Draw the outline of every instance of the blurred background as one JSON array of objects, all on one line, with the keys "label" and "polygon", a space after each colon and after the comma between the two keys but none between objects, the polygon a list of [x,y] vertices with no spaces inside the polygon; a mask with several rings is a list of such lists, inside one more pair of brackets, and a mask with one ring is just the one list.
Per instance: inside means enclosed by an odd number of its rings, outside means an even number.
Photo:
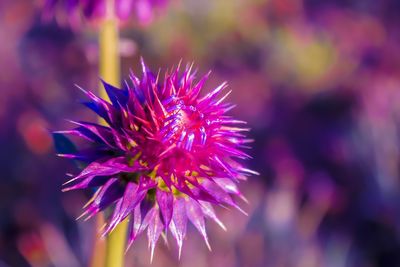
[{"label": "blurred background", "polygon": [[[148,27],[122,27],[121,52],[124,78],[131,69],[138,74],[141,55],[154,70],[170,68],[181,60],[195,63],[201,74],[212,68],[213,73],[206,87],[209,89],[227,79],[233,92],[229,100],[239,105],[232,112],[236,117],[248,121],[252,129],[250,136],[256,140],[250,153],[255,158],[247,163],[262,175],[239,185],[250,202],[240,204],[250,215],[246,217],[236,211],[217,210],[229,230],[225,232],[212,222],[207,223],[212,252],[208,251],[200,235],[191,226],[184,244],[182,258],[179,262],[175,243],[158,242],[154,262],[150,266],[145,234],[135,244],[126,255],[126,266],[257,267],[400,267],[400,182],[399,175],[400,153],[400,0],[176,0]],[[94,120],[95,116],[78,103],[83,94],[74,87],[74,83],[95,91],[98,83],[96,28],[73,30],[55,23],[44,23],[40,18],[40,1],[18,0],[1,0],[0,5],[0,148],[0,267],[7,267],[76,267],[88,265],[95,231],[95,221],[75,221],[88,197],[87,191],[61,193],[61,184],[66,181],[65,173],[79,171],[70,161],[56,157],[49,131],[70,128],[65,118]]]}]

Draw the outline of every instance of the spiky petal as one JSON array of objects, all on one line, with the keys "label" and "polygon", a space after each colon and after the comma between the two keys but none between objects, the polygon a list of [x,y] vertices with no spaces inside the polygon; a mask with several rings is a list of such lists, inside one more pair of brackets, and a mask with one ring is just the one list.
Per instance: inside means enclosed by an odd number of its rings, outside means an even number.
[{"label": "spiky petal", "polygon": [[146,230],[152,257],[156,243],[162,233],[169,231],[176,240],[180,255],[186,233],[187,223],[191,222],[204,238],[208,248],[210,247],[205,227],[205,218],[210,218],[225,229],[225,227],[215,214],[212,204],[240,209],[234,198],[244,198],[237,186],[238,182],[255,173],[236,161],[250,157],[240,149],[250,142],[243,133],[246,129],[239,127],[245,123],[225,115],[231,105],[223,102],[226,82],[201,98],[199,95],[208,74],[197,83],[189,65],[182,73],[178,68],[166,74],[162,83],[142,61],[143,73],[142,79],[131,74],[131,84],[122,90],[102,82],[111,101],[108,102],[83,89],[90,101],[83,103],[105,120],[106,126],[85,122],[73,122],[77,127],[72,130],[57,132],[80,137],[91,143],[91,147],[60,155],[64,157],[87,161],[87,167],[65,184],[64,191],[94,187],[99,189],[85,207],[84,216],[90,217],[110,206],[113,211],[104,230],[104,235],[108,234],[123,220],[130,217],[130,227],[128,241],[128,248],[138,236]]}]

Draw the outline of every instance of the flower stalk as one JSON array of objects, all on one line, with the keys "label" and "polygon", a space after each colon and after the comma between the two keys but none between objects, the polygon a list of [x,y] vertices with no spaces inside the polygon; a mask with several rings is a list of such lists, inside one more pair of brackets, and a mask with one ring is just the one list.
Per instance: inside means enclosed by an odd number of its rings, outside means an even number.
[{"label": "flower stalk", "polygon": [[[114,0],[107,0],[107,4],[106,8],[107,12],[106,17],[102,22],[99,34],[99,66],[100,76],[104,81],[117,87],[120,87],[120,68],[119,43],[118,20],[115,15],[114,6]],[[106,244],[105,267],[122,267],[124,264],[124,255],[127,229],[128,224],[126,219],[125,221],[118,225],[114,231],[108,235]],[[108,97],[103,87],[99,85],[100,95],[101,97],[108,100]]]},{"label": "flower stalk", "polygon": [[[108,83],[113,85],[119,87],[120,83],[120,69],[119,46],[119,40],[118,21],[114,14],[114,7],[113,2],[116,0],[107,0],[107,16],[101,23],[99,35],[99,69],[101,78]],[[100,92],[100,96],[107,98],[105,91],[101,85],[99,88]]]}]

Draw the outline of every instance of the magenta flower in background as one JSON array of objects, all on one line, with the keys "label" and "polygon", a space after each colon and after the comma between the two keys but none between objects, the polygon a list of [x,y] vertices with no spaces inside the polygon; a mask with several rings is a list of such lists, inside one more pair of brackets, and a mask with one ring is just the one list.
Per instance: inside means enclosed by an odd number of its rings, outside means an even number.
[{"label": "magenta flower in background", "polygon": [[201,98],[200,93],[209,74],[196,82],[190,66],[181,73],[179,67],[166,75],[162,82],[159,75],[155,76],[142,61],[143,75],[141,79],[132,74],[130,78],[131,84],[124,89],[118,89],[104,82],[103,83],[111,103],[83,90],[91,101],[83,103],[105,120],[106,126],[88,122],[73,122],[78,128],[57,133],[79,136],[90,142],[91,146],[72,153],[64,153],[59,156],[85,161],[88,163],[81,173],[66,183],[64,191],[94,187],[99,188],[85,207],[84,216],[89,218],[108,207],[113,207],[113,211],[104,230],[104,234],[111,232],[125,217],[130,217],[130,227],[128,241],[128,247],[146,228],[152,257],[156,242],[163,231],[169,230],[177,242],[180,254],[188,220],[196,227],[209,247],[205,226],[205,217],[209,218],[225,228],[214,212],[212,204],[240,209],[234,199],[238,197],[246,200],[238,190],[237,183],[250,175],[257,173],[244,167],[236,159],[249,159],[248,155],[240,150],[253,140],[246,138],[243,133],[250,129],[238,126],[246,123],[225,114],[235,106],[224,102],[230,92],[222,93],[227,86],[225,82]]},{"label": "magenta flower in background", "polygon": [[[50,18],[59,13],[59,12],[63,14],[71,24],[75,24],[80,21],[82,17],[89,20],[95,21],[103,19],[106,15],[106,10],[107,0],[45,0],[44,14],[45,18]],[[165,6],[168,0],[113,0],[114,4],[113,7],[117,18],[121,21],[126,21],[132,17],[136,17],[137,21],[142,24],[147,24],[152,20],[154,11],[157,8]]]}]

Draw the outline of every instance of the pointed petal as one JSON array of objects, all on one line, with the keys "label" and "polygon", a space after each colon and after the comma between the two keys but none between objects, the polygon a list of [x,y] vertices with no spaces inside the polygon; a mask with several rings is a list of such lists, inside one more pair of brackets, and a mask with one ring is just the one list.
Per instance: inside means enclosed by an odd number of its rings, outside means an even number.
[{"label": "pointed petal", "polygon": [[202,235],[206,244],[209,249],[210,251],[211,249],[210,244],[209,244],[205,226],[204,214],[199,204],[193,200],[189,199],[186,203],[186,212],[189,219]]},{"label": "pointed petal", "polygon": [[69,138],[68,138],[63,134],[59,132],[53,132],[52,135],[56,151],[59,153],[66,154],[78,152],[73,142],[71,142]]},{"label": "pointed petal", "polygon": [[140,209],[140,205],[137,205],[131,215],[130,226],[129,234],[128,239],[126,251],[128,250],[133,243],[134,241],[141,232],[142,218]]},{"label": "pointed petal", "polygon": [[122,204],[121,208],[121,212],[122,220],[130,213],[134,210],[134,209],[143,199],[146,196],[147,190],[139,190],[138,186],[134,183],[132,182],[128,182],[126,186]]},{"label": "pointed petal", "polygon": [[113,134],[111,128],[94,123],[70,121],[70,122],[78,125],[81,126],[73,130],[67,131],[71,134],[74,134],[85,138],[88,140],[95,142],[102,143],[106,144],[111,147],[115,147],[115,143],[113,141]]},{"label": "pointed petal", "polygon": [[173,210],[173,197],[172,193],[164,191],[163,191],[159,189],[156,192],[156,199],[162,215],[163,223],[166,229],[168,229],[168,227],[172,218]]},{"label": "pointed petal", "polygon": [[213,99],[214,98],[227,86],[227,82],[224,82],[212,91],[199,100],[199,103],[206,103]]},{"label": "pointed petal", "polygon": [[183,240],[186,234],[187,220],[187,218],[185,206],[185,200],[182,198],[178,198],[176,199],[175,200],[174,207],[172,220],[170,224],[170,230],[175,239],[176,239],[179,251],[179,257],[180,259],[183,242]]},{"label": "pointed petal", "polygon": [[151,251],[151,256],[150,261],[152,262],[154,254],[155,245],[158,240],[163,229],[163,225],[160,217],[158,208],[154,208],[153,210],[154,214],[153,218],[150,222],[147,229],[147,233],[149,244]]},{"label": "pointed petal", "polygon": [[111,103],[115,106],[124,106],[127,104],[128,100],[128,94],[127,90],[117,88],[108,83],[103,80],[100,81],[102,82],[104,89],[105,89],[107,94],[110,99]]},{"label": "pointed petal", "polygon": [[115,207],[113,215],[109,222],[108,226],[105,231],[105,233],[109,233],[113,231],[117,225],[125,219],[134,209],[142,200],[145,196],[147,191],[143,190],[138,190],[138,186],[134,183],[128,182],[125,188],[125,191],[123,197],[120,202],[119,206]]},{"label": "pointed petal", "polygon": [[153,218],[154,216],[154,203],[148,201],[147,202],[145,198],[140,204],[136,206],[131,216],[133,216],[130,223],[130,231],[129,233],[127,249],[131,246],[134,241],[145,229]]},{"label": "pointed petal", "polygon": [[226,231],[227,230],[225,226],[219,219],[216,215],[214,210],[211,204],[207,202],[203,201],[200,201],[201,207],[202,210],[205,215],[216,222],[222,229]]},{"label": "pointed petal", "polygon": [[190,95],[191,101],[196,100],[198,96],[206,81],[211,73],[211,71],[210,71],[205,75],[204,75],[200,81],[195,85],[190,93]]},{"label": "pointed petal", "polygon": [[202,187],[211,195],[218,201],[221,203],[224,203],[231,206],[235,208],[244,214],[247,215],[247,213],[240,208],[231,197],[231,196],[220,187],[214,182],[209,180],[205,180],[202,184]]},{"label": "pointed petal", "polygon": [[243,201],[248,202],[247,200],[239,190],[236,184],[231,179],[227,178],[217,178],[213,180],[222,188],[222,189],[228,193],[236,195],[240,197]]},{"label": "pointed petal", "polygon": [[81,86],[76,85],[76,87],[80,89],[84,94],[92,100],[92,101],[87,102],[83,102],[84,105],[93,111],[106,121],[109,125],[111,121],[110,111],[109,113],[111,107],[109,106],[110,104],[102,99],[98,97],[91,92],[87,91],[80,87]]},{"label": "pointed petal", "polygon": [[117,158],[112,158],[104,162],[93,162],[86,167],[79,175],[72,179],[67,182],[68,184],[74,182],[80,182],[72,186],[66,187],[62,191],[68,191],[70,190],[84,188],[88,186],[93,178],[97,176],[110,176],[122,172],[132,172],[140,170],[140,167],[136,166],[128,166],[124,157],[115,157]]},{"label": "pointed petal", "polygon": [[85,208],[89,216],[90,217],[100,211],[104,209],[110,205],[122,196],[123,192],[123,189],[119,183],[118,178],[110,178],[106,183],[105,185],[99,188],[95,195],[85,206],[87,208]]}]

